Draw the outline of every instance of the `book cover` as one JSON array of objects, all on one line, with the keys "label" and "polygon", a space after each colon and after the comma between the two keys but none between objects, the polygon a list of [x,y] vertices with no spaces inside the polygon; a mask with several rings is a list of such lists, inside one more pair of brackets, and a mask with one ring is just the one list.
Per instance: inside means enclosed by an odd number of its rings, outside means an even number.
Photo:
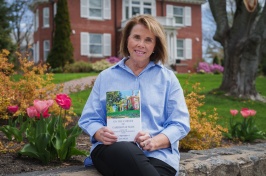
[{"label": "book cover", "polygon": [[114,131],[114,132],[118,137],[118,141],[134,141],[134,139],[138,132],[141,131],[141,106],[140,91],[138,90],[125,90],[121,91],[111,91],[106,93],[106,98],[107,120],[107,127],[108,127]]}]

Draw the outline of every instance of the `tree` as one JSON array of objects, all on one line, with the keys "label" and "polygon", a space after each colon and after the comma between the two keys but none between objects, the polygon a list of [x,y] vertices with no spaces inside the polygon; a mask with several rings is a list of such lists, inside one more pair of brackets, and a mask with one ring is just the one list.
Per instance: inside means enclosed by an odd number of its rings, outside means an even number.
[{"label": "tree", "polygon": [[74,62],[73,57],[73,48],[72,44],[70,40],[71,31],[69,15],[68,9],[67,0],[58,0],[57,5],[57,13],[55,17],[55,31],[53,39],[52,47],[51,51],[48,56],[47,61],[51,66],[53,68],[63,67],[68,63],[72,63]]},{"label": "tree", "polygon": [[266,24],[266,5],[260,9],[261,6],[257,6],[257,0],[245,0],[245,4],[242,0],[235,0],[235,10],[232,25],[229,24],[226,7],[227,7],[225,0],[209,0],[210,7],[217,26],[215,34],[213,38],[223,46],[224,50],[224,70],[223,79],[219,89],[223,91],[228,95],[255,100],[260,100],[265,101],[256,90],[255,82],[260,61],[266,54],[266,30],[265,32]]},{"label": "tree", "polygon": [[33,30],[33,15],[29,9],[29,4],[32,3],[31,1],[27,0],[12,0],[11,4],[13,21],[12,21],[11,25],[12,29],[12,33],[16,43],[18,52],[19,51],[21,51],[22,47],[25,47],[26,52],[29,48],[28,48],[31,41],[31,37]]},{"label": "tree", "polygon": [[12,21],[12,17],[11,14],[12,10],[11,9],[5,1],[6,0],[0,0],[0,13],[1,11],[0,20],[0,50],[5,49],[6,49],[12,52],[12,51],[14,48],[14,46],[12,42],[11,35],[11,27],[9,22]]}]

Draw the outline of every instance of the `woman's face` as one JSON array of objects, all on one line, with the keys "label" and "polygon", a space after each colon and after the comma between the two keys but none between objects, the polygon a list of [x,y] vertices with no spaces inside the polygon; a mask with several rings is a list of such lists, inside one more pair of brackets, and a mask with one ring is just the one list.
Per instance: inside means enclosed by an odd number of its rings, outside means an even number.
[{"label": "woman's face", "polygon": [[140,24],[136,24],[132,29],[128,39],[127,47],[130,54],[130,59],[132,59],[136,62],[149,62],[150,60],[150,55],[153,53],[155,45],[156,45],[156,38],[154,34],[147,29],[144,25]]}]

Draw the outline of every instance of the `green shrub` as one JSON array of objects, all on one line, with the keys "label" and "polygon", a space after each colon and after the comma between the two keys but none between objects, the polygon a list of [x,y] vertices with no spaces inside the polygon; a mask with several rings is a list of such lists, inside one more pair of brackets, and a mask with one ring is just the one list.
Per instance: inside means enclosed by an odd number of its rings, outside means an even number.
[{"label": "green shrub", "polygon": [[108,68],[113,65],[114,64],[112,64],[106,60],[102,60],[98,61],[92,64],[92,67],[93,71],[100,72],[107,68]]},{"label": "green shrub", "polygon": [[90,72],[94,69],[92,69],[92,64],[84,61],[78,61],[72,64],[67,64],[64,68],[64,72],[67,73],[79,73]]}]

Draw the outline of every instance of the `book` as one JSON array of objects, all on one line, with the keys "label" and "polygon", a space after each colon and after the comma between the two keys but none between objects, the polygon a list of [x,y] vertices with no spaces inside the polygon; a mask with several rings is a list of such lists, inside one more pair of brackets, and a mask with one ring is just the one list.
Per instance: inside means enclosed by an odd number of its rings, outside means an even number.
[{"label": "book", "polygon": [[124,90],[122,91],[114,91],[106,92],[106,99],[107,121],[107,127],[108,127],[116,134],[118,138],[118,142],[121,141],[134,141],[134,139],[138,132],[142,130],[141,123],[141,104],[140,91],[138,90]]}]

